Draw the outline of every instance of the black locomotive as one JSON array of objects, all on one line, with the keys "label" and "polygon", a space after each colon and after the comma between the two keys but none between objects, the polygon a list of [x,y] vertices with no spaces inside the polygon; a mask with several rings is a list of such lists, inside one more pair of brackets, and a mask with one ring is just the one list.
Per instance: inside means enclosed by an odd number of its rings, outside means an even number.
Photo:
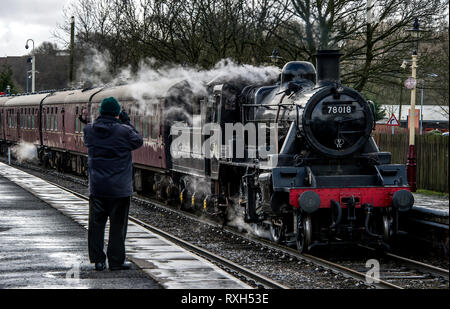
[{"label": "black locomotive", "polygon": [[[409,211],[414,201],[406,180],[405,165],[390,164],[390,153],[380,152],[371,135],[375,122],[375,106],[355,90],[341,85],[339,77],[339,51],[319,51],[317,55],[317,71],[311,63],[302,61],[289,62],[283,68],[279,82],[273,85],[244,85],[238,81],[210,85],[210,97],[201,99],[200,123],[214,122],[223,133],[231,123],[236,132],[221,137],[220,154],[206,158],[199,147],[185,148],[194,155],[187,158],[172,159],[171,170],[184,176],[174,182],[180,184],[181,199],[185,206],[194,207],[198,198],[206,211],[218,213],[228,212],[243,217],[245,222],[253,224],[258,230],[268,229],[273,241],[296,243],[300,251],[309,250],[312,246],[342,239],[358,241],[364,238],[376,239],[388,243],[398,228],[398,211]],[[256,139],[271,140],[276,149],[265,156],[259,156],[260,151],[267,154],[267,150],[249,141],[256,131]],[[252,130],[250,124],[264,124],[272,129],[268,131]],[[201,133],[193,127],[185,126],[191,137]],[[203,134],[200,138],[204,141],[211,136]],[[240,132],[237,124],[242,124],[244,133]],[[172,155],[180,157],[179,153],[175,150]]]}]

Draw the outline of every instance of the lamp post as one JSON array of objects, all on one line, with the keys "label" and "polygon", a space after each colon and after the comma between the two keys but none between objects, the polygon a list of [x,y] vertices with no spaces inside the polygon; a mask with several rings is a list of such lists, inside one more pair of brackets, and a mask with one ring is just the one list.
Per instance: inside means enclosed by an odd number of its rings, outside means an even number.
[{"label": "lamp post", "polygon": [[[416,191],[416,166],[415,143],[415,109],[416,89],[416,85],[415,83],[411,90],[410,112],[409,121],[410,126],[409,137],[409,147],[407,163],[407,179],[413,193]],[[419,26],[418,18],[415,18],[413,28],[406,30],[412,32],[415,37],[415,44],[412,55],[411,66],[412,71],[411,76],[414,81],[416,80],[417,60],[418,55],[417,54],[418,50]]]},{"label": "lamp post", "polygon": [[32,41],[33,45],[32,52],[33,53],[32,58],[32,91],[34,94],[35,90],[35,71],[36,73],[35,67],[35,63],[34,46],[34,40],[30,39],[29,38],[26,42],[25,48],[27,49],[29,48],[28,41]]}]

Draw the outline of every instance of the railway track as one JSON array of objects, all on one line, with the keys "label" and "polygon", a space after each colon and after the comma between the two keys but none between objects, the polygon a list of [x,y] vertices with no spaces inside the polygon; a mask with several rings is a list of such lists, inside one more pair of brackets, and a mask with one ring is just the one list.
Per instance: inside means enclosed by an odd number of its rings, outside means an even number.
[{"label": "railway track", "polygon": [[[397,261],[400,265],[395,269],[383,270],[380,274],[380,279],[367,285],[365,262],[351,263],[334,262],[328,259],[309,254],[299,254],[295,249],[270,242],[252,235],[244,235],[232,228],[223,226],[214,221],[202,219],[192,214],[162,204],[146,197],[133,197],[133,202],[142,205],[152,207],[179,217],[183,216],[200,223],[208,225],[212,231],[222,231],[243,242],[251,243],[275,254],[282,260],[300,260],[314,267],[332,272],[358,281],[373,288],[384,289],[400,289],[409,287],[408,282],[415,280],[440,280],[448,283],[449,272],[447,270],[390,253],[385,253],[383,258]],[[287,287],[273,280],[258,274],[248,269],[243,269],[239,265],[206,250],[167,233],[136,218],[130,217],[132,221],[162,236],[167,238],[217,264],[222,265],[222,268],[251,283],[255,287],[276,288],[280,289]],[[85,185],[81,179],[65,174],[59,177]],[[87,200],[86,196],[57,184],[53,184]],[[376,249],[362,246],[367,250],[372,252]]]},{"label": "railway track", "polygon": [[[219,256],[211,252],[155,227],[140,220],[130,215],[129,220],[140,225],[152,232],[158,234],[188,250],[201,256],[220,266],[225,270],[232,273],[239,278],[255,286],[263,288],[280,289],[287,289],[289,288],[268,278],[260,275],[229,260]],[[194,219],[199,222],[210,225],[214,228],[223,228],[229,233],[253,243],[266,246],[270,250],[275,250],[280,251],[287,255],[306,261],[320,267],[328,269],[335,273],[342,273],[345,277],[349,277],[364,282],[367,276],[363,273],[342,265],[308,254],[298,254],[296,250],[288,247],[272,244],[267,241],[257,239],[253,237],[247,237],[236,231],[231,228],[225,227],[213,222],[206,222],[197,218],[193,215],[189,215],[190,219]],[[149,203],[156,207],[159,207],[179,215],[186,215],[179,210],[175,210],[168,207],[157,202],[137,197],[131,198],[140,204]],[[383,289],[402,289],[402,288],[383,280],[379,280],[371,284],[374,288]],[[87,196],[66,188],[53,182],[47,181],[50,183],[77,196],[86,200],[90,200]]]},{"label": "railway track", "polygon": [[[394,260],[414,270],[418,271],[423,274],[428,274],[433,276],[437,278],[441,278],[449,282],[449,270],[445,269],[432,265],[411,259],[395,254],[388,252],[383,252],[384,256],[389,259]],[[359,245],[361,247],[373,252],[377,250],[367,246]]]},{"label": "railway track", "polygon": [[[129,216],[129,220],[143,227],[153,233],[157,234],[174,243],[212,262],[228,272],[231,273],[240,279],[258,288],[279,289],[289,289],[287,287],[266,277],[256,273],[229,260],[219,256],[205,249],[192,244],[184,240],[140,220],[132,216]],[[69,189],[50,181],[46,180],[49,183],[75,195],[85,200],[89,200],[89,197]]]}]

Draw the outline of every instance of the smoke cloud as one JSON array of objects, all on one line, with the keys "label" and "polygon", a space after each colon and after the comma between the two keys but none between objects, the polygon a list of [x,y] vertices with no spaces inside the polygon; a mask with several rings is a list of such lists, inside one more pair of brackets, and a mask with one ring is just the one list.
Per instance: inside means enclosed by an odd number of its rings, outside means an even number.
[{"label": "smoke cloud", "polygon": [[37,161],[38,158],[37,153],[37,149],[35,145],[31,143],[23,142],[25,141],[20,141],[20,143],[15,146],[11,148],[11,152],[14,157],[21,163],[25,161]]},{"label": "smoke cloud", "polygon": [[[101,53],[94,49],[91,49],[80,69],[78,75],[81,81],[87,81],[91,84],[98,86],[103,85],[115,86],[120,85],[127,84],[129,89],[129,95],[137,100],[141,114],[153,115],[153,109],[151,105],[158,103],[158,99],[166,95],[168,90],[174,85],[183,81],[188,84],[194,96],[199,96],[206,95],[208,86],[215,83],[221,83],[229,80],[238,79],[247,84],[260,84],[277,78],[280,71],[279,67],[271,66],[266,67],[243,64],[238,64],[230,59],[224,59],[220,61],[212,68],[208,70],[198,68],[179,64],[173,64],[159,65],[155,59],[146,59],[142,61],[137,71],[133,71],[130,67],[122,69],[114,77],[110,74],[108,69],[111,59],[108,53]],[[174,112],[180,112],[180,109]],[[172,111],[166,111],[167,114]]]}]

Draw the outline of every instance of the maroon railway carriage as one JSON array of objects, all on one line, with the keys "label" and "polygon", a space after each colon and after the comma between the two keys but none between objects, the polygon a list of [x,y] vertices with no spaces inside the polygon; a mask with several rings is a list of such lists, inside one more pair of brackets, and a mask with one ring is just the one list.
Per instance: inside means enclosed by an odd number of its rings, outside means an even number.
[{"label": "maroon railway carriage", "polygon": [[[149,183],[152,189],[154,182],[154,171],[163,172],[167,168],[166,161],[166,150],[163,136],[165,127],[161,125],[163,117],[161,110],[164,105],[164,101],[160,99],[149,100],[143,99],[139,101],[135,98],[132,87],[128,86],[116,86],[118,87],[99,88],[80,90],[73,90],[53,93],[44,99],[42,106],[42,146],[41,157],[46,164],[64,170],[71,170],[81,174],[87,174],[87,151],[83,141],[83,132],[84,124],[79,119],[79,115],[85,115],[88,122],[92,122],[98,117],[98,113],[101,102],[104,98],[114,96],[129,115],[132,123],[142,135],[144,140],[143,147],[133,152],[133,162],[135,166],[136,186],[139,191],[142,187],[143,181]],[[147,180],[142,180],[144,176]]]},{"label": "maroon railway carriage", "polygon": [[5,141],[12,143],[17,143],[24,142],[31,143],[35,145],[40,145],[40,138],[39,129],[40,125],[39,121],[39,110],[41,102],[43,101],[48,94],[44,93],[45,94],[26,95],[13,97],[5,102],[3,109],[4,109],[4,122],[3,126],[5,133]]},{"label": "maroon railway carriage", "polygon": [[[2,96],[4,97],[0,97],[0,145],[2,145],[2,147],[6,139],[5,127],[4,126],[7,122],[6,111],[5,107],[6,101],[7,101],[11,98],[8,96]],[[0,151],[3,151],[3,149],[0,149]]]},{"label": "maroon railway carriage", "polygon": [[145,99],[138,101],[133,95],[131,87],[125,86],[106,88],[94,95],[91,102],[90,109],[91,120],[97,118],[100,105],[103,99],[109,97],[115,97],[118,101],[123,109],[128,113],[132,124],[141,134],[144,140],[144,146],[133,152],[133,161],[136,167],[147,169],[159,170],[166,168],[166,164],[164,146],[160,121],[161,121],[161,102],[157,99],[154,101],[146,101]]},{"label": "maroon railway carriage", "polygon": [[[95,94],[102,90],[102,88],[91,89],[83,90],[79,89],[66,92],[62,97],[64,100],[62,120],[63,118],[64,149],[72,154],[75,158],[77,160],[86,155],[87,151],[83,141],[83,129],[85,125],[84,123],[80,121],[79,116],[88,111],[90,101]],[[47,103],[46,99],[46,104],[51,105],[51,100]]]},{"label": "maroon railway carriage", "polygon": [[81,174],[87,174],[87,164],[86,155],[87,151],[84,145],[82,135],[83,123],[77,118],[83,110],[87,110],[89,101],[96,92],[101,91],[101,87],[96,89],[82,90],[81,89],[55,92],[46,97],[41,106],[42,140],[42,146],[39,153],[41,158],[45,164],[63,170],[71,170]]}]

